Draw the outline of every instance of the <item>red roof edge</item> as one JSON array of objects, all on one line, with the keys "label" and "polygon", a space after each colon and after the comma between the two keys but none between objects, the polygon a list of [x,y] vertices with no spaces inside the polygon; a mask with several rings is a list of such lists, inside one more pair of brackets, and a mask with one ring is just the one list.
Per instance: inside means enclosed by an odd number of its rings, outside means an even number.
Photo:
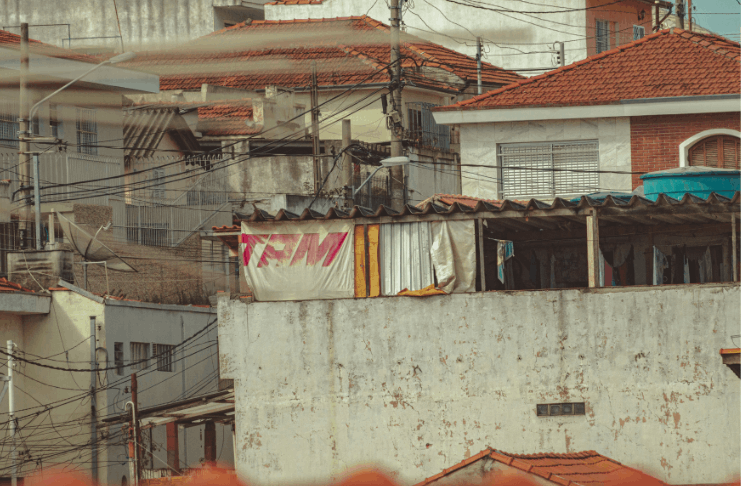
[{"label": "red roof edge", "polygon": [[458,470],[491,454],[494,450],[488,448],[468,458],[453,466],[442,471],[442,472],[430,477],[415,485],[416,486],[424,486]]},{"label": "red roof edge", "polygon": [[721,349],[720,352],[721,355],[741,354],[741,348],[729,348],[725,349]]}]

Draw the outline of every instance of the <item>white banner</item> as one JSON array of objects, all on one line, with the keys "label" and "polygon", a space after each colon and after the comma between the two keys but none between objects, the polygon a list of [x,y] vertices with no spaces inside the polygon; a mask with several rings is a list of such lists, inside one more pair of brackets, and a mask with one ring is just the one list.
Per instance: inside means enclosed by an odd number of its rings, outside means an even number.
[{"label": "white banner", "polygon": [[243,223],[240,247],[246,279],[256,301],[304,300],[346,298],[354,298],[354,268],[353,221],[311,221],[291,223]]}]

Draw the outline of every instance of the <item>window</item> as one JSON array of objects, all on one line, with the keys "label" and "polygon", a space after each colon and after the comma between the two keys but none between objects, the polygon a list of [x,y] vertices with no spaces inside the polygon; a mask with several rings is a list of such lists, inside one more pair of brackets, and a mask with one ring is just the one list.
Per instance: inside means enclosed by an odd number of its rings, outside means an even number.
[{"label": "window", "polygon": [[600,20],[596,20],[596,50],[597,54],[606,51],[610,49],[610,44],[609,40],[610,36],[610,27],[608,21]]},{"label": "window", "polygon": [[114,345],[114,364],[116,368],[115,371],[116,375],[120,376],[124,376],[124,354],[123,343],[117,341]]},{"label": "window", "polygon": [[633,40],[637,40],[643,38],[645,35],[645,28],[642,26],[638,26],[634,25],[633,28]]},{"label": "window", "polygon": [[164,188],[165,180],[165,169],[152,169],[152,199],[165,199],[165,186]]},{"label": "window", "polygon": [[741,168],[741,151],[739,148],[741,139],[737,137],[725,135],[712,136],[699,141],[689,149],[689,166],[702,166],[722,168]]},{"label": "window", "polygon": [[58,105],[54,104],[50,104],[50,116],[49,121],[51,136],[60,140],[63,136],[62,122],[59,116],[58,111]]},{"label": "window", "polygon": [[148,368],[149,350],[149,343],[143,343],[131,342],[130,345],[132,368],[134,370],[142,370]]},{"label": "window", "polygon": [[77,133],[77,145],[79,153],[94,155],[98,155],[98,151],[97,142],[98,144],[97,130],[96,113],[94,109],[89,109],[77,108],[77,121],[76,125]]},{"label": "window", "polygon": [[571,142],[500,144],[498,157],[501,170],[502,198],[520,197],[551,197],[583,194],[597,191],[599,187],[599,146],[597,141],[575,141]]},{"label": "window", "polygon": [[551,416],[574,415],[585,415],[585,402],[578,402],[576,403],[541,404],[536,405],[536,416]]},{"label": "window", "polygon": [[0,100],[0,143],[14,147],[19,147],[18,137],[19,125],[18,119],[19,109],[18,101],[6,100]]},{"label": "window", "polygon": [[616,47],[620,45],[620,31],[618,22],[614,22],[613,26],[614,32],[614,43],[613,47]]},{"label": "window", "polygon": [[171,345],[157,344],[153,344],[153,355],[156,359],[158,371],[173,372],[173,353],[175,346]]}]

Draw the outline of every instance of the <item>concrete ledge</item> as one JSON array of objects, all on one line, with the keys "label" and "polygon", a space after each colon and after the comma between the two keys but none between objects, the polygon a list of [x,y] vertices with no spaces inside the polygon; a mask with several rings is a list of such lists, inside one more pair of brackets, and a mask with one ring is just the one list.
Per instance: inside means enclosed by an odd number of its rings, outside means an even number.
[{"label": "concrete ledge", "polygon": [[37,294],[26,292],[9,292],[5,293],[0,293],[0,313],[10,313],[20,315],[39,315],[48,314],[50,310],[51,296],[46,294]]}]

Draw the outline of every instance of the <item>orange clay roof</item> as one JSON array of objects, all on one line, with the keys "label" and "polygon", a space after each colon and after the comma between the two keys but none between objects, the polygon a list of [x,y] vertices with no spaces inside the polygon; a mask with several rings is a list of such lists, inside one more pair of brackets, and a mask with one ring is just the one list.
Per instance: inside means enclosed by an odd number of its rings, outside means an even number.
[{"label": "orange clay roof", "polygon": [[625,100],[741,93],[741,50],[738,43],[719,36],[694,33],[678,29],[662,30],[630,43],[535,77],[529,78],[449,106],[437,108],[438,111],[449,111],[531,107],[580,106],[613,104]]},{"label": "orange clay roof", "polygon": [[[80,61],[98,64],[99,60],[92,56],[83,54],[70,50],[61,48],[35,40],[29,38],[29,51],[32,53],[56,58]],[[20,36],[4,30],[0,30],[0,47],[20,50]]]},{"label": "orange clay roof", "polygon": [[660,481],[619,463],[594,451],[561,454],[555,453],[533,454],[528,455],[507,453],[489,448],[417,484],[416,486],[426,486],[445,476],[465,467],[483,458],[488,457],[503,464],[540,477],[562,486],[577,485],[587,485],[594,486],[623,484],[634,481],[638,477],[644,478],[646,484],[653,483],[660,486]]},{"label": "orange clay roof", "polygon": [[[181,47],[165,51],[142,52],[133,60],[122,65],[159,74],[161,90],[200,90],[203,83],[248,90],[263,89],[268,86],[310,87],[312,63],[316,63],[318,85],[323,86],[388,83],[389,76],[387,67],[390,59],[389,26],[365,16],[339,18],[278,21],[247,21],[197,39]],[[401,37],[404,75],[405,80],[417,86],[449,90],[457,90],[476,82],[476,59],[405,33]],[[482,81],[489,85],[506,85],[524,78],[518,74],[483,62]]]},{"label": "orange clay roof", "polygon": [[0,278],[0,292],[26,292],[33,293],[33,291],[22,286],[16,283],[8,281],[6,278]]},{"label": "orange clay roof", "polygon": [[741,354],[741,348],[729,348],[727,349],[721,349],[720,352],[721,355],[726,355]]},{"label": "orange clay roof", "polygon": [[[441,203],[447,206],[451,206],[456,203],[465,205],[471,208],[475,208],[478,202],[485,202],[500,208],[504,201],[502,200],[480,198],[472,196],[447,194],[436,194],[419,203],[416,207],[419,208],[424,208],[427,203]],[[511,200],[521,204],[527,204],[527,201],[521,200]]]}]

